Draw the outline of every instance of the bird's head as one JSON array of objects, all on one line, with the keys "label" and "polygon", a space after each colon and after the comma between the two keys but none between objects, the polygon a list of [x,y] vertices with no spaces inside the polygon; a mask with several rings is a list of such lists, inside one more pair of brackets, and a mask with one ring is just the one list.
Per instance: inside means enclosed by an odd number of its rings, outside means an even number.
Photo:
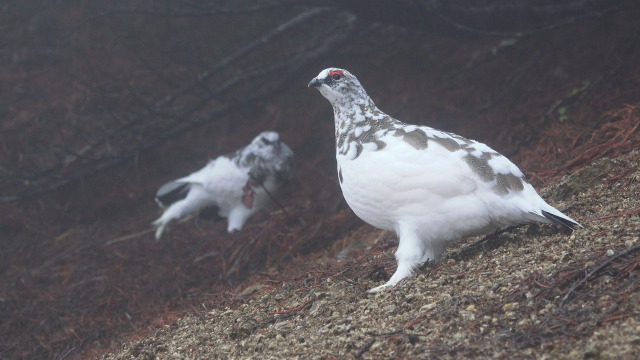
[{"label": "bird's head", "polygon": [[280,139],[278,133],[274,131],[263,131],[251,141],[251,146],[255,148],[266,148],[280,145]]},{"label": "bird's head", "polygon": [[336,68],[328,68],[320,72],[318,76],[314,78],[309,82],[308,86],[317,88],[323,96],[329,100],[332,105],[344,106],[352,102],[356,103],[359,101],[367,100],[369,98],[364,89],[356,77],[344,69]]}]

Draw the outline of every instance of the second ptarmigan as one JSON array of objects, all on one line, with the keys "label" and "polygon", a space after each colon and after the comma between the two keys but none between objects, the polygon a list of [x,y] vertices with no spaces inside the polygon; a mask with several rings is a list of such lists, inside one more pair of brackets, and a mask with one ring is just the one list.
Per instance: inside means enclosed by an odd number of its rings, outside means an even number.
[{"label": "second ptarmigan", "polygon": [[334,111],[338,178],[345,200],[358,217],[375,227],[396,232],[399,238],[399,245],[395,254],[398,264],[397,270],[387,283],[369,290],[375,292],[394,285],[411,274],[421,264],[439,257],[451,241],[464,237],[491,233],[507,226],[532,222],[557,223],[573,229],[580,226],[577,222],[546,203],[526,180],[519,168],[506,158],[486,145],[457,135],[428,127],[406,124],[391,117],[378,109],[354,75],[343,69],[329,68],[324,70],[308,84],[316,88],[331,103]]},{"label": "second ptarmigan", "polygon": [[294,156],[292,151],[280,138],[276,131],[264,131],[254,138],[250,144],[230,154],[221,156],[212,160],[203,168],[189,175],[165,184],[157,191],[156,202],[166,210],[153,224],[156,228],[156,240],[161,237],[166,226],[172,221],[208,210],[213,210],[219,217],[228,218],[227,232],[240,231],[249,217],[272,202],[272,197],[292,176]]}]

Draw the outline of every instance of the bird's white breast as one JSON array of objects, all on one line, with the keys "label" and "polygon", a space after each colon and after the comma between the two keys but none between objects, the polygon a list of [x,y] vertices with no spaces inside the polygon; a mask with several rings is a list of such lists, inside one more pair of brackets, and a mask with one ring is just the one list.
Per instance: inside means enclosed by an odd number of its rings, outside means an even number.
[{"label": "bird's white breast", "polygon": [[446,240],[466,235],[468,229],[486,227],[490,221],[490,215],[487,211],[484,200],[476,193],[480,185],[460,154],[454,153],[436,144],[426,149],[417,150],[402,140],[392,137],[385,137],[386,148],[379,150],[365,150],[354,160],[345,155],[337,155],[339,176],[344,197],[351,208],[360,218],[372,225],[383,229],[396,231],[399,221],[412,223],[424,236]]}]

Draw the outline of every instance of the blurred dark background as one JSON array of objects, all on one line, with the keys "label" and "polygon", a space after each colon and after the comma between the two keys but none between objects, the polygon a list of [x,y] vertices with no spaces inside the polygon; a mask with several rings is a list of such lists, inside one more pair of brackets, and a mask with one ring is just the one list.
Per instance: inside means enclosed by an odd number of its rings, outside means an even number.
[{"label": "blurred dark background", "polygon": [[[87,357],[154,326],[165,324],[205,302],[221,307],[251,274],[282,269],[286,261],[305,259],[310,264],[361,223],[344,204],[336,181],[332,112],[327,100],[305,85],[325,67],[340,66],[356,74],[381,109],[399,119],[455,132],[486,143],[513,159],[537,186],[543,185],[602,156],[613,156],[637,148],[640,83],[639,1],[500,1],[349,0],[345,1],[58,1],[14,0],[0,4],[0,314],[0,359],[34,358],[51,359]],[[193,221],[173,226],[161,242],[156,242],[148,228],[160,212],[153,200],[156,189],[166,181],[200,168],[208,159],[235,150],[265,129],[277,130],[296,153],[297,175],[278,207],[257,214],[239,234],[227,235],[223,223]]]}]

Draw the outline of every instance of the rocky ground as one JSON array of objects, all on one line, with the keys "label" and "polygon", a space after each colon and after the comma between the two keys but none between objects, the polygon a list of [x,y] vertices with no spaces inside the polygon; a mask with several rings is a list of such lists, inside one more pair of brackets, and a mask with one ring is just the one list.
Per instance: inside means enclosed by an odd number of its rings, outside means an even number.
[{"label": "rocky ground", "polygon": [[204,302],[201,309],[136,341],[123,344],[121,350],[105,355],[101,359],[215,359],[238,358],[283,359],[417,358],[584,359],[637,359],[640,355],[640,280],[637,267],[640,263],[640,200],[640,151],[615,159],[602,159],[542,190],[542,195],[559,208],[569,207],[568,213],[583,224],[584,228],[570,233],[556,226],[532,225],[484,239],[470,239],[453,245],[441,260],[391,290],[372,295],[365,290],[380,284],[393,270],[394,236],[364,225],[348,236],[373,241],[363,255],[329,264],[313,266],[293,279],[278,273],[265,273],[254,278],[253,284],[238,292],[231,307],[213,307]]}]

